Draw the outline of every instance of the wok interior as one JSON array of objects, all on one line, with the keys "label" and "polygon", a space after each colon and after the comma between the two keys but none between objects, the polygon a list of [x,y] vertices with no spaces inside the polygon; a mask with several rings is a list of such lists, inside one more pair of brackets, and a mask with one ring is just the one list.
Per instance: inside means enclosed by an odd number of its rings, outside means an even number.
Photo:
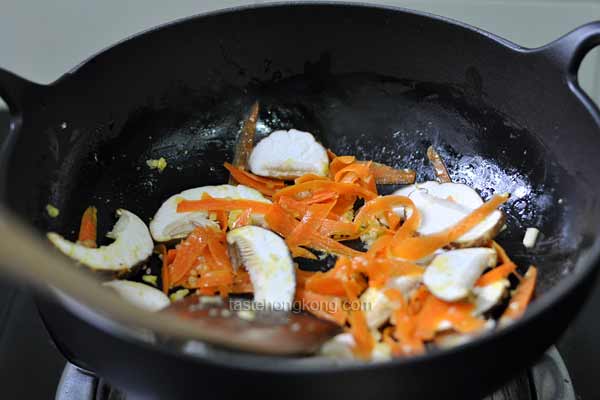
[{"label": "wok interior", "polygon": [[[191,94],[181,94],[165,100],[163,107],[139,109],[120,126],[113,125],[118,134],[81,154],[69,174],[60,174],[56,185],[63,188],[45,202],[60,205],[60,217],[52,220],[43,215],[42,229],[73,235],[83,210],[90,204],[98,207],[101,234],[109,231],[114,221],[114,211],[118,208],[128,209],[149,222],[161,203],[171,195],[192,187],[226,183],[228,178],[223,162],[231,160],[240,124],[254,99],[260,99],[261,111],[258,126],[258,141],[272,130],[295,128],[312,132],[320,141],[339,155],[348,154],[398,167],[413,168],[418,172],[417,182],[435,178],[424,151],[431,143],[438,148],[456,182],[463,182],[476,189],[487,199],[494,193],[510,192],[513,196],[504,209],[508,215],[507,228],[498,239],[524,268],[531,262],[541,266],[541,289],[545,289],[557,274],[571,267],[572,257],[566,250],[557,248],[556,243],[561,241],[566,217],[556,204],[563,194],[556,190],[557,177],[548,170],[545,161],[548,156],[540,143],[527,131],[511,125],[506,117],[480,104],[470,104],[460,87],[403,80],[372,74],[359,73],[335,76],[300,75],[274,84],[249,88],[245,94],[227,93],[209,103]],[[528,226],[538,227],[544,234],[534,251],[525,251],[520,241]],[[168,167],[161,173],[148,167],[145,160],[161,158],[167,159]],[[380,186],[381,194],[390,193],[398,187]],[[160,264],[155,260],[151,264],[156,270]],[[65,159],[75,156],[67,153]]]},{"label": "wok interior", "polygon": [[[446,162],[454,180],[474,187],[487,199],[494,193],[511,192],[512,198],[503,209],[508,214],[507,228],[497,239],[523,268],[536,263],[540,271],[538,294],[543,294],[565,274],[571,272],[583,250],[592,244],[594,225],[600,218],[597,204],[598,188],[589,187],[597,159],[578,168],[572,154],[584,153],[587,146],[579,142],[566,149],[565,141],[546,131],[532,102],[528,111],[526,97],[537,95],[533,89],[509,100],[513,89],[501,86],[527,79],[505,70],[505,75],[494,75],[495,67],[475,55],[449,51],[445,46],[455,43],[491,48],[496,56],[516,57],[507,49],[468,30],[449,31],[438,21],[400,13],[393,15],[374,10],[347,10],[341,19],[337,7],[323,6],[317,16],[308,8],[291,12],[281,8],[222,15],[185,23],[127,42],[95,59],[75,73],[56,83],[23,118],[24,124],[6,171],[9,205],[43,231],[52,230],[73,237],[83,210],[90,204],[98,207],[100,236],[112,228],[116,208],[126,208],[148,221],[166,198],[187,188],[226,183],[228,177],[222,163],[232,159],[235,140],[244,116],[254,100],[260,100],[259,138],[276,129],[294,128],[309,131],[334,152],[417,170],[418,182],[434,178],[425,154],[428,145],[434,144]],[[537,227],[543,233],[534,249],[526,251],[520,242],[527,227]],[[161,173],[147,168],[146,159],[166,158],[169,167]],[[558,121],[575,104],[565,99],[562,109],[548,110]],[[58,206],[61,215],[54,220],[45,213],[46,203]],[[311,29],[306,29],[297,21],[311,16]],[[506,114],[515,104],[524,107],[513,115]],[[344,32],[344,38],[330,36],[330,31]],[[548,109],[558,104],[556,99],[547,99]],[[581,141],[593,136],[580,130]],[[383,195],[396,188],[382,186]],[[578,109],[581,124],[585,123],[583,111]],[[441,35],[447,44],[438,43]]]}]

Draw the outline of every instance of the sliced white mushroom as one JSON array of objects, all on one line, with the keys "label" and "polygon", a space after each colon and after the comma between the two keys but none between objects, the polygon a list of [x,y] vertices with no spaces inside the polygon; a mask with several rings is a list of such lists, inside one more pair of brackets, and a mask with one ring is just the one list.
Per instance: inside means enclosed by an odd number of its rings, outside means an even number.
[{"label": "sliced white mushroom", "polygon": [[391,316],[393,312],[399,305],[387,297],[384,292],[384,289],[369,287],[363,293],[360,297],[361,306],[366,318],[367,324],[370,329],[376,329],[383,325]]},{"label": "sliced white mushroom", "polygon": [[273,132],[255,146],[249,158],[248,163],[250,170],[257,175],[285,179],[293,179],[308,173],[324,176],[328,174],[329,159],[325,148],[315,140],[312,134],[294,129],[287,131],[282,130]]},{"label": "sliced white mushroom", "polygon": [[276,234],[264,228],[253,226],[245,226],[231,231],[227,234],[227,241],[231,247],[232,259],[234,266],[243,265],[248,272],[254,289],[254,301],[263,304],[270,309],[281,310],[287,310],[291,309],[295,291],[295,275],[293,263],[288,248],[283,239]]},{"label": "sliced white mushroom", "polygon": [[[351,333],[343,333],[335,336],[323,344],[320,351],[320,354],[327,357],[335,358],[341,360],[352,360],[356,359],[353,349],[355,345],[355,341]],[[377,342],[374,347],[371,353],[371,361],[383,361],[391,359],[391,349],[389,345],[385,343]]]},{"label": "sliced white mushroom", "polygon": [[162,291],[144,284],[137,282],[125,280],[114,280],[112,281],[104,282],[103,285],[110,288],[118,293],[118,295],[131,304],[149,311],[158,311],[166,307],[170,304],[169,298]]},{"label": "sliced white mushroom", "polygon": [[476,281],[481,275],[485,269],[495,266],[497,262],[497,256],[495,250],[490,248],[469,248],[463,249],[451,250],[435,257],[425,272],[423,278],[424,283],[433,295],[443,300],[451,302],[465,298],[469,295]]},{"label": "sliced white mushroom", "polygon": [[[150,224],[150,231],[155,241],[163,242],[186,237],[190,233],[198,226],[211,226],[218,229],[218,223],[205,211],[186,212],[178,213],[177,208],[178,204],[183,200],[200,200],[205,193],[214,198],[244,199],[257,201],[267,203],[271,203],[262,194],[254,189],[241,185],[234,186],[225,184],[226,185],[200,187],[186,190],[176,195],[172,196],[163,203],[155,215]],[[265,222],[263,216],[259,214],[253,214],[251,218],[251,223],[261,225]]]},{"label": "sliced white mushroom", "polygon": [[[421,214],[421,224],[417,231],[423,235],[439,232],[455,225],[477,208],[482,205],[483,201],[476,191],[464,184],[452,183],[439,183],[432,181],[411,185],[398,190],[393,194],[410,197]],[[463,235],[453,244],[457,247],[472,247],[484,244],[495,237],[504,224],[504,214],[500,211],[496,210],[480,223]],[[404,207],[398,207],[393,210],[401,216],[406,217]]]},{"label": "sliced white mushroom", "polygon": [[411,275],[405,275],[389,278],[386,284],[387,287],[395,289],[399,291],[407,298],[419,287],[423,280],[423,275],[417,274]]},{"label": "sliced white mushroom", "polygon": [[89,248],[68,240],[56,233],[48,233],[49,240],[61,251],[66,255],[93,269],[98,270],[118,271],[130,268],[147,259],[152,254],[154,245],[148,229],[143,221],[133,213],[120,208],[117,212],[119,218],[111,231],[105,235],[115,241],[109,245],[96,248]]},{"label": "sliced white mushroom", "polygon": [[474,300],[475,308],[473,312],[473,316],[479,316],[488,311],[499,303],[502,299],[510,286],[510,282],[506,279],[502,279],[481,287],[473,287],[473,293],[475,296]]}]

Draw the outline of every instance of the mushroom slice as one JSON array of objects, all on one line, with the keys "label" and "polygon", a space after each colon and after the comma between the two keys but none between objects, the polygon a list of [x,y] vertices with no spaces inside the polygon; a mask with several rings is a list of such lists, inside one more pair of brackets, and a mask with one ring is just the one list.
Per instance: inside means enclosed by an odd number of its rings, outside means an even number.
[{"label": "mushroom slice", "polygon": [[292,129],[288,131],[281,130],[273,132],[255,146],[249,158],[248,163],[250,169],[255,175],[285,179],[293,179],[303,175],[311,173],[321,176],[327,176],[328,172],[329,161],[326,150],[310,133]]},{"label": "mushroom slice", "polygon": [[227,234],[227,242],[231,245],[233,252],[232,258],[234,265],[243,265],[248,272],[254,289],[254,301],[263,304],[269,309],[280,310],[290,310],[295,292],[295,275],[294,266],[288,248],[283,239],[276,234],[264,228],[253,226],[245,226],[231,231]]},{"label": "mushroom slice", "polygon": [[480,316],[491,309],[498,304],[499,304],[510,286],[510,282],[506,279],[502,279],[481,287],[473,287],[473,293],[475,296],[474,300],[475,308],[473,312],[473,316]]},{"label": "mushroom slice", "polygon": [[450,302],[460,300],[468,296],[476,281],[485,269],[495,266],[497,262],[497,255],[494,249],[488,248],[469,248],[449,251],[435,257],[425,272],[423,278],[424,283],[434,296],[442,300]]},{"label": "mushroom slice", "polygon": [[[421,214],[421,225],[417,230],[422,236],[442,231],[455,225],[473,211],[484,203],[475,190],[463,184],[455,183],[439,183],[430,181],[419,184],[410,185],[395,192],[394,194],[410,197]],[[504,223],[504,214],[500,211],[496,210],[480,223],[459,238],[453,245],[457,247],[473,247],[482,245],[494,238],[501,229]],[[401,216],[406,216],[404,208],[400,207],[393,210]]]},{"label": "mushroom slice", "polygon": [[153,242],[147,227],[143,221],[133,213],[123,209],[118,209],[116,214],[120,217],[112,229],[106,236],[115,240],[110,245],[94,248],[89,248],[67,240],[57,233],[48,233],[48,239],[61,251],[68,256],[95,270],[118,271],[128,269],[147,259],[153,252]]},{"label": "mushroom slice", "polygon": [[423,275],[419,274],[415,274],[413,275],[405,275],[389,278],[386,283],[386,287],[395,289],[401,292],[406,299],[419,287],[423,280]]},{"label": "mushroom slice", "polygon": [[386,296],[383,289],[380,289],[369,287],[365,291],[360,297],[361,306],[366,318],[367,324],[370,329],[376,329],[382,326],[391,316],[393,312],[399,305],[399,304],[393,301]]},{"label": "mushroom slice", "polygon": [[[183,200],[200,200],[205,193],[215,198],[245,199],[270,203],[262,194],[254,189],[241,185],[234,186],[225,184],[226,185],[200,187],[186,190],[176,195],[172,196],[163,203],[155,215],[150,225],[150,231],[154,239],[158,242],[163,242],[186,237],[190,233],[198,226],[219,228],[217,222],[209,218],[209,214],[205,211],[198,211],[177,213],[177,205]],[[265,222],[263,216],[259,214],[253,214],[251,220],[252,223],[261,225]]]},{"label": "mushroom slice", "polygon": [[128,302],[140,308],[150,311],[158,311],[166,307],[170,304],[170,300],[162,291],[144,284],[137,282],[125,280],[114,280],[112,281],[104,282],[103,285],[110,288],[118,293],[118,295]]},{"label": "mushroom slice", "polygon": [[[320,354],[327,357],[335,358],[341,360],[355,360],[356,358],[353,351],[355,345],[355,341],[351,333],[342,333],[335,336],[326,342],[321,347]],[[390,346],[387,343],[377,342],[374,347],[371,353],[371,361],[383,361],[391,359],[392,354]]]}]

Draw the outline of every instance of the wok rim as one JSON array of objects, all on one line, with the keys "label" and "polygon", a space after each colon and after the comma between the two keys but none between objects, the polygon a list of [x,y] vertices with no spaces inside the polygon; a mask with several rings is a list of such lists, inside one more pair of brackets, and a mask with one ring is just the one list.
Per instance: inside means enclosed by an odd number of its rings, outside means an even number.
[{"label": "wok rim", "polygon": [[[127,329],[107,330],[99,319],[105,318],[98,315],[93,323],[87,319],[94,327],[118,338],[153,351],[157,351],[193,360],[200,360],[229,368],[266,372],[276,374],[299,373],[311,374],[336,373],[367,369],[406,367],[415,364],[428,363],[454,355],[465,350],[488,345],[523,328],[561,300],[596,273],[600,264],[600,242],[597,238],[594,245],[589,248],[585,260],[578,262],[571,274],[561,277],[560,282],[541,297],[532,302],[523,316],[509,325],[474,338],[465,344],[455,347],[404,358],[393,358],[384,362],[367,363],[343,362],[337,365],[324,364],[299,365],[297,358],[291,358],[236,352],[229,355],[227,360],[217,355],[194,355],[160,345],[150,344],[127,333]],[[547,47],[526,48],[490,32],[460,21],[430,13],[395,6],[379,4],[370,4],[359,1],[326,1],[282,1],[236,6],[192,15],[175,19],[140,31],[101,49],[76,65],[56,80],[46,85],[39,85],[41,90],[55,85],[75,74],[84,66],[113,49],[125,43],[167,28],[192,21],[251,10],[263,9],[301,7],[311,6],[318,7],[363,8],[415,15],[452,25],[455,28],[482,35],[495,44],[524,55],[531,54]],[[579,86],[577,82],[566,79],[565,86],[580,102],[585,109],[592,117],[600,135],[600,111],[596,105]],[[12,131],[0,150],[0,160],[6,161],[12,153]],[[64,307],[73,312],[73,307],[68,305],[66,301],[54,295],[53,298]],[[267,360],[278,360],[272,364]],[[73,313],[79,318],[78,312]],[[553,64],[548,60],[548,66]]]}]

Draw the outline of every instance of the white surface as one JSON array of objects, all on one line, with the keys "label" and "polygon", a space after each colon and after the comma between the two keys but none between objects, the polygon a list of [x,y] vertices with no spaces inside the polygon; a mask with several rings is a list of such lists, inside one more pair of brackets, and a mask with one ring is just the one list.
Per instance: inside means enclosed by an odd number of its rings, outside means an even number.
[{"label": "white surface", "polygon": [[[265,3],[267,1],[229,0],[180,0],[172,2],[161,0],[110,0],[96,1],[70,0],[43,1],[35,0],[0,0],[0,48],[2,52],[0,66],[32,80],[42,83],[51,82],[68,70],[99,50],[141,30],[178,18],[206,11],[245,4]],[[407,7],[446,16],[466,22],[497,34],[527,47],[534,47],[547,43],[578,26],[596,19],[600,21],[600,0],[575,1],[547,0],[505,0],[501,1],[487,0],[381,0],[377,3]],[[586,59],[580,75],[583,87],[600,103],[600,49],[595,49]]]}]

